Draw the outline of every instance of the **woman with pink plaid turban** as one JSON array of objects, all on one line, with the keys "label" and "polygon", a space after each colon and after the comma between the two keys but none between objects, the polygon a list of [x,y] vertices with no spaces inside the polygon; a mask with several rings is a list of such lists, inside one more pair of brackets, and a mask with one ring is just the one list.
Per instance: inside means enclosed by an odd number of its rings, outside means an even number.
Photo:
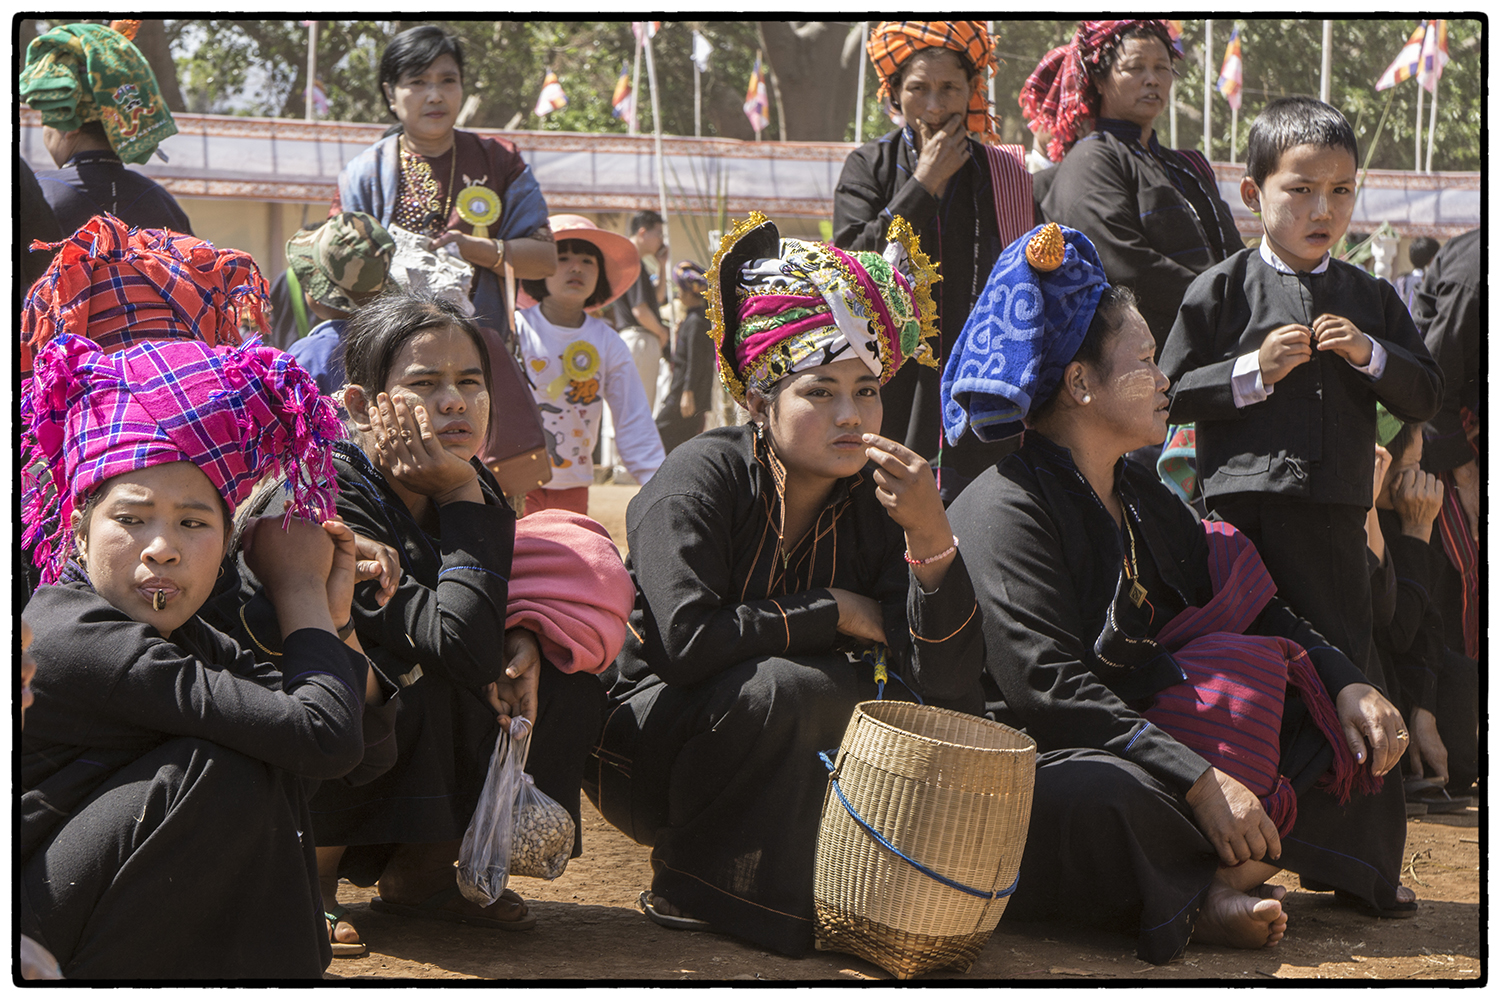
[{"label": "woman with pink plaid turban", "polygon": [[[332,957],[318,896],[306,783],[342,777],[363,761],[363,703],[384,698],[353,635],[344,640],[355,576],[355,536],[334,515],[330,445],[341,433],[332,405],[288,355],[264,348],[210,347],[198,340],[146,341],[107,355],[92,341],[65,332],[43,345],[22,395],[22,523],[43,581],[26,609],[38,669],[22,749],[18,885],[23,930],[56,955],[67,978],[318,978]],[[249,560],[275,602],[283,640],[281,657],[261,660],[198,617],[234,541],[234,514],[264,476],[286,476],[286,514],[244,523],[242,537]]]}]

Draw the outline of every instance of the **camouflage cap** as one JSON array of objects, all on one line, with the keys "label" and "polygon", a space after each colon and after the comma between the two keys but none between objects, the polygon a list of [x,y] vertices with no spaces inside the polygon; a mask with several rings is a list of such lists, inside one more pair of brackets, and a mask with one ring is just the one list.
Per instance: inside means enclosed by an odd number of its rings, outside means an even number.
[{"label": "camouflage cap", "polygon": [[390,234],[374,217],[362,212],[344,212],[329,219],[316,229],[299,231],[286,245],[287,260],[303,289],[316,303],[345,312],[351,312],[384,289],[395,244]]}]

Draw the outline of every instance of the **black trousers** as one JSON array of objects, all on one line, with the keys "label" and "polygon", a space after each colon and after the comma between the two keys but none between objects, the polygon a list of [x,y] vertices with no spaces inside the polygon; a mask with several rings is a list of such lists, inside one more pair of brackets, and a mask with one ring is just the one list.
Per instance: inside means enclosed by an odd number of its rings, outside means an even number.
[{"label": "black trousers", "polygon": [[[1159,965],[1183,954],[1219,863],[1218,857],[1197,826],[1184,800],[1134,764],[1102,750],[1068,749],[1039,754],[1031,818],[1017,887],[1002,917],[1007,920],[1063,920],[1135,933],[1139,958]],[[1391,774],[1376,795],[1354,794],[1345,806],[1315,787],[1299,794],[1297,824],[1282,841],[1281,866],[1306,878],[1346,891],[1384,908],[1394,906],[1406,832],[1404,797],[1398,773]]]},{"label": "black trousers", "polygon": [[316,864],[302,779],[206,740],[183,737],[164,742],[106,780],[18,870],[22,902],[21,930],[51,950],[68,979],[261,978],[319,978],[332,959],[316,878]]},{"label": "black trousers", "polygon": [[1209,498],[1208,509],[1241,531],[1254,543],[1278,589],[1278,596],[1356,664],[1376,686],[1389,693],[1377,659],[1370,654],[1373,623],[1372,601],[1366,557],[1365,510],[1353,505],[1321,504],[1281,498],[1270,494],[1241,494]]},{"label": "black trousers", "polygon": [[828,778],[817,752],[837,749],[857,703],[877,697],[870,667],[837,654],[796,658],[769,657],[745,662],[689,689],[666,685],[653,675],[613,697],[593,769],[584,788],[606,819],[637,842],[652,847],[653,890],[685,913],[759,946],[793,956],[803,955],[812,943],[814,871],[817,839]]},{"label": "black trousers", "polygon": [[1468,795],[1470,787],[1478,776],[1479,752],[1478,726],[1479,718],[1478,662],[1452,649],[1447,649],[1437,689],[1437,722],[1440,736],[1448,753],[1449,781],[1447,788],[1452,795]]}]

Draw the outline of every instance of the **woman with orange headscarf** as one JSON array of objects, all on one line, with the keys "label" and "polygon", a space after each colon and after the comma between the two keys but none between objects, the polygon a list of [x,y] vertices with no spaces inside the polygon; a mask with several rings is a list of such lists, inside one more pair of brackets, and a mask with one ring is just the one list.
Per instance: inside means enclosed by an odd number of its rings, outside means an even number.
[{"label": "woman with orange headscarf", "polygon": [[[945,359],[1001,250],[1035,224],[1031,185],[1021,147],[999,146],[984,89],[986,75],[994,66],[991,38],[982,21],[887,21],[873,30],[867,49],[881,79],[880,91],[905,120],[898,128],[860,147],[847,158],[835,194],[833,243],[844,250],[883,251],[893,216],[905,218],[942,269],[938,297],[939,357]],[[933,462],[945,504],[975,476],[1010,450],[1008,443],[983,444],[970,434],[953,447],[942,441],[937,370],[910,365],[882,389],[886,419],[881,432]]]}]

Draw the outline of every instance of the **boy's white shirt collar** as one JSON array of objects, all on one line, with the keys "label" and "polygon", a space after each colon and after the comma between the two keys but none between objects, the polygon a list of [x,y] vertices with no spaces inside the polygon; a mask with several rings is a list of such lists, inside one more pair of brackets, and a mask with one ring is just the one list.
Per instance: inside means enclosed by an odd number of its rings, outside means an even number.
[{"label": "boy's white shirt collar", "polygon": [[[1270,247],[1268,239],[1263,236],[1258,248],[1261,258],[1270,266],[1280,272],[1288,274],[1299,273],[1279,258]],[[1321,274],[1328,269],[1332,254],[1325,252],[1319,264],[1310,270],[1311,274]]]}]

